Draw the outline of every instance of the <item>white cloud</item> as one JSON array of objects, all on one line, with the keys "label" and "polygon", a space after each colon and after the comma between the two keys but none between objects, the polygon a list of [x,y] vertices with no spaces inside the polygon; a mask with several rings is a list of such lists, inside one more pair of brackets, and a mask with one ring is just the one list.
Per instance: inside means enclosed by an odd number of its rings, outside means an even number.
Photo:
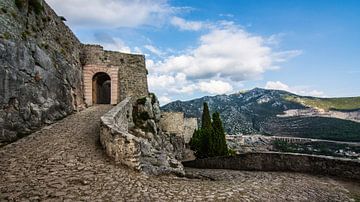
[{"label": "white cloud", "polygon": [[186,54],[171,56],[157,64],[158,68],[157,71],[167,74],[173,72],[180,72],[186,74],[189,79],[207,79],[217,77],[234,81],[242,81],[257,78],[262,75],[265,71],[277,68],[277,64],[297,55],[302,51],[293,50],[289,51],[275,52],[270,47],[266,45],[266,41],[263,37],[253,35],[238,27],[234,26],[232,22],[225,22],[220,26],[213,29],[207,34],[201,36],[198,47],[191,50]]},{"label": "white cloud", "polygon": [[[177,54],[168,55],[169,53],[163,55],[164,60],[149,62],[149,88],[153,91],[172,99],[181,97],[185,97],[189,98],[195,94],[199,96],[209,94],[222,94],[231,93],[234,89],[242,85],[242,82],[260,78],[264,72],[280,68],[280,64],[302,53],[298,50],[278,51],[274,51],[272,45],[276,45],[280,41],[276,41],[275,36],[268,38],[251,34],[247,32],[230,21],[222,21],[207,27],[208,32],[200,37],[198,43],[195,47],[188,49]],[[286,85],[281,87],[285,90],[289,90]]]},{"label": "white cloud", "polygon": [[286,91],[300,95],[308,96],[323,97],[325,96],[325,93],[321,91],[312,89],[307,86],[295,86],[291,87],[286,84],[279,81],[268,81],[265,86],[266,89],[282,90]]},{"label": "white cloud", "polygon": [[268,81],[265,86],[266,89],[281,90],[287,91],[291,91],[288,85],[285,84],[279,81]]},{"label": "white cloud", "polygon": [[161,96],[158,98],[161,105],[164,105],[171,102],[172,101],[169,97],[165,96]]},{"label": "white cloud", "polygon": [[209,82],[200,82],[199,85],[199,89],[204,92],[206,92],[212,94],[223,94],[231,92],[233,90],[232,85],[226,82],[214,80],[210,80]]},{"label": "white cloud", "polygon": [[103,42],[101,44],[104,48],[106,50],[117,51],[121,52],[130,53],[132,52],[130,47],[126,45],[125,44],[122,40],[118,38],[114,38],[114,42],[113,43],[109,43]]},{"label": "white cloud", "polygon": [[181,30],[188,30],[197,31],[201,29],[205,26],[203,22],[197,21],[186,21],[185,19],[178,17],[172,17],[171,21],[169,22],[173,25],[177,27]]},{"label": "white cloud", "polygon": [[163,52],[157,48],[151,45],[145,45],[144,47],[151,52],[159,56],[161,56],[165,53]]},{"label": "white cloud", "polygon": [[168,4],[167,0],[89,0],[45,0],[57,13],[66,17],[69,23],[72,25],[83,27],[104,27],[108,28],[121,27],[136,27],[142,25],[157,25],[167,19],[170,14],[174,12],[172,7]]}]

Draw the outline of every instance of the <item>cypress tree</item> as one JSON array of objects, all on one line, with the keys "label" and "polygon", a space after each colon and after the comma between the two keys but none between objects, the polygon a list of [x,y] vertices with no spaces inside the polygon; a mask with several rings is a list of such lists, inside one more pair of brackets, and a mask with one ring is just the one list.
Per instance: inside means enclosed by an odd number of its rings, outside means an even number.
[{"label": "cypress tree", "polygon": [[205,102],[203,107],[202,122],[200,129],[194,131],[193,137],[191,138],[190,145],[191,149],[195,151],[196,157],[201,158],[228,155],[228,150],[225,137],[225,134],[222,122],[220,118],[219,112],[213,113],[211,120],[209,109],[207,103]]},{"label": "cypress tree", "polygon": [[212,126],[210,114],[209,110],[208,105],[205,101],[203,104],[203,108],[202,121],[201,119],[202,123],[202,124],[201,128],[204,129],[208,129],[212,128]]},{"label": "cypress tree", "polygon": [[214,147],[216,154],[216,156],[221,156],[226,155],[228,154],[228,150],[225,136],[225,132],[223,126],[220,116],[221,115],[217,112],[216,112],[214,113],[213,114],[213,121],[212,126],[213,124],[214,135],[213,140],[215,143]]},{"label": "cypress tree", "polygon": [[214,151],[213,147],[214,143],[213,138],[213,131],[211,118],[209,110],[208,105],[205,101],[203,105],[202,124],[202,138],[201,143],[202,141],[201,148],[201,153],[205,155],[202,157],[209,157],[214,156]]}]

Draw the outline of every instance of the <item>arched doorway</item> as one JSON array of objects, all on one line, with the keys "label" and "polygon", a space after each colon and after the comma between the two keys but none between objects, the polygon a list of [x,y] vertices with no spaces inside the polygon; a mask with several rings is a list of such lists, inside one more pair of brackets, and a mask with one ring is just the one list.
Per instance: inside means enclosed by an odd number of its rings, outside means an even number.
[{"label": "arched doorway", "polygon": [[92,79],[92,98],[93,104],[110,104],[111,102],[111,80],[110,76],[106,73],[102,72],[99,72],[94,75]]}]

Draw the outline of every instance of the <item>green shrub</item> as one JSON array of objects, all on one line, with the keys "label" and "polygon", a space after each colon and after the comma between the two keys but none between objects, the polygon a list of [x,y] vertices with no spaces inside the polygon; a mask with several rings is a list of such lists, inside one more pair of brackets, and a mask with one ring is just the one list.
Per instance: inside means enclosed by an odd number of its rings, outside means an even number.
[{"label": "green shrub", "polygon": [[11,15],[13,18],[17,18],[17,15],[15,11],[11,11]]},{"label": "green shrub", "polygon": [[29,7],[31,7],[35,13],[36,14],[41,14],[44,9],[44,7],[43,7],[41,2],[39,1],[41,0],[29,0]]},{"label": "green shrub", "polygon": [[235,156],[236,155],[236,151],[232,149],[229,149],[228,152],[229,156]]},{"label": "green shrub", "polygon": [[24,0],[15,0],[15,5],[16,5],[18,9],[20,9],[24,8],[24,4],[25,4]]},{"label": "green shrub", "polygon": [[274,140],[273,143],[272,143],[275,149],[282,152],[292,152],[294,151],[293,146],[293,145],[285,141],[281,140]]},{"label": "green shrub", "polygon": [[157,98],[155,94],[156,93],[149,93],[149,94],[151,97],[151,103],[154,104],[155,104],[155,103],[157,99]]},{"label": "green shrub", "polygon": [[142,97],[144,98],[140,98],[137,100],[137,104],[144,105],[146,102],[146,97]]},{"label": "green shrub", "polygon": [[7,9],[2,7],[1,10],[2,13],[7,13]]},{"label": "green shrub", "polygon": [[149,119],[150,119],[150,117],[148,113],[146,112],[141,112],[139,115],[139,117],[140,119],[145,121]]},{"label": "green shrub", "polygon": [[65,17],[63,16],[59,16],[60,20],[65,21],[67,21]]},{"label": "green shrub", "polygon": [[5,32],[4,34],[3,32],[2,38],[7,39],[5,40],[9,40],[11,37],[11,36],[9,32]]},{"label": "green shrub", "polygon": [[30,34],[31,33],[27,30],[21,33],[21,38],[24,40],[26,40]]}]

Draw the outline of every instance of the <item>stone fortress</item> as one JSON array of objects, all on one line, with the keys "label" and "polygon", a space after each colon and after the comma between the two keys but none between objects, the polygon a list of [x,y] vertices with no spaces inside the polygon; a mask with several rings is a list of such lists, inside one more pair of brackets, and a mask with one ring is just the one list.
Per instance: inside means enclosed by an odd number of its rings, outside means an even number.
[{"label": "stone fortress", "polygon": [[100,140],[107,154],[120,164],[126,165],[136,170],[154,174],[171,173],[184,174],[184,170],[179,160],[184,156],[185,146],[197,126],[196,120],[185,119],[183,114],[173,113],[161,114],[159,103],[155,95],[149,93],[147,79],[147,72],[144,55],[124,53],[104,50],[102,46],[96,45],[82,44],[71,30],[63,22],[64,17],[58,16],[43,0],[25,1],[17,1],[8,0],[0,2],[1,11],[0,42],[0,79],[0,145],[9,143],[28,135],[46,125],[54,123],[73,113],[98,104],[110,104],[115,107],[101,118]]},{"label": "stone fortress", "polygon": [[[0,25],[0,67],[0,145],[12,142],[35,131],[44,126],[55,122],[75,112],[96,104],[109,104],[116,105],[129,96],[134,100],[148,95],[147,72],[144,55],[123,53],[105,50],[99,45],[92,45],[82,44],[71,30],[63,23],[63,17],[58,16],[44,1],[19,1],[5,0],[0,2]],[[181,131],[175,131],[179,136]]]},{"label": "stone fortress", "polygon": [[94,104],[116,104],[128,97],[140,97],[148,95],[147,74],[147,70],[145,64],[145,55],[130,54],[111,51],[104,51],[100,45],[83,45],[82,59],[83,71],[84,93],[85,102],[87,106],[91,106]]},{"label": "stone fortress", "polygon": [[[241,199],[259,201],[263,199],[273,199],[280,202],[289,198],[295,201],[304,198],[320,201],[327,200],[348,201],[352,198],[342,184],[331,179],[300,174],[251,172],[242,172],[223,170],[186,170],[188,178],[180,178],[172,176],[153,177],[139,174],[109,161],[104,152],[118,163],[123,164],[135,169],[157,174],[172,173],[184,175],[184,169],[177,157],[184,142],[188,142],[196,123],[196,119],[184,119],[183,113],[161,113],[157,99],[148,92],[147,75],[144,56],[106,51],[99,45],[83,45],[63,22],[64,18],[59,16],[42,0],[0,0],[0,7],[0,182],[0,201],[36,201],[49,200],[72,201],[117,201],[121,200],[148,201],[168,201],[237,200]],[[253,165],[258,171],[263,169],[259,163],[263,159],[269,159],[269,154],[257,154],[245,159],[244,165]],[[321,161],[321,168],[331,167],[333,172],[341,172],[346,167],[334,166],[336,160]],[[284,164],[291,166],[296,162],[304,162],[296,158],[288,157],[288,161],[281,161],[280,167]],[[354,169],[350,174],[359,176],[358,164],[352,164]],[[279,166],[270,159],[266,165]],[[236,161],[230,161],[227,166],[236,166]],[[103,150],[99,145],[99,132]],[[351,161],[340,166],[349,166]],[[216,166],[225,164],[221,160]],[[111,104],[115,106],[96,104]]]}]

